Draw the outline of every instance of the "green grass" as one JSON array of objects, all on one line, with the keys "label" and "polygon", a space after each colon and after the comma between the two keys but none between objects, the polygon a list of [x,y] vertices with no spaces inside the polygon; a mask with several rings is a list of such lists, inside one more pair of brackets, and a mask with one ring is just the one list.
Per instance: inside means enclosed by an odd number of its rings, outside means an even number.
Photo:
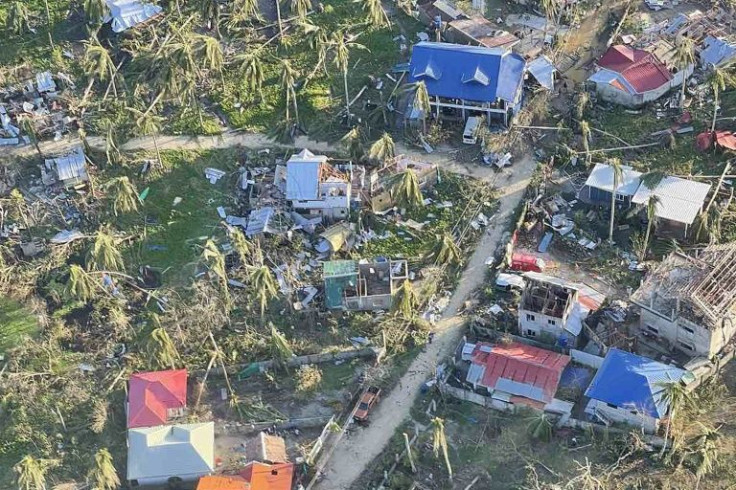
[{"label": "green grass", "polygon": [[[150,190],[141,211],[148,219],[140,238],[128,252],[133,259],[132,263],[150,266],[164,270],[164,282],[171,284],[187,283],[192,277],[201,251],[197,245],[203,245],[207,238],[222,232],[217,207],[222,206],[230,213],[234,213],[236,176],[234,172],[237,149],[210,151],[173,151],[161,152],[165,171],[146,183],[137,183],[140,192],[149,186]],[[213,186],[204,176],[205,167],[219,168],[229,173]],[[181,197],[182,201],[177,206],[173,204],[176,197]]]},{"label": "green grass", "polygon": [[25,336],[34,337],[39,330],[39,326],[35,317],[20,304],[8,298],[0,297],[0,353],[4,352],[18,345]]}]

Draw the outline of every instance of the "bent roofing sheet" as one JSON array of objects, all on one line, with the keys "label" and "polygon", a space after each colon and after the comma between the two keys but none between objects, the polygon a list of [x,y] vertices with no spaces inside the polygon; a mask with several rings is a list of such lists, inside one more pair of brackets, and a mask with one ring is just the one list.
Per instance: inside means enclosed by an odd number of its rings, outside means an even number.
[{"label": "bent roofing sheet", "polygon": [[[601,163],[597,163],[585,183],[585,185],[591,187],[603,190],[609,192],[613,192],[613,170],[611,166]],[[620,195],[631,196],[635,194],[640,182],[641,173],[634,170],[629,166],[621,166],[622,174],[622,178],[616,191]]]},{"label": "bent roofing sheet", "polygon": [[143,22],[160,13],[163,9],[159,6],[137,0],[105,0],[109,10],[109,14],[105,17],[104,21],[108,22],[112,20],[112,28],[114,32],[118,33]]},{"label": "bent roofing sheet", "polygon": [[550,90],[554,89],[554,75],[556,69],[549,59],[545,56],[540,56],[527,65],[527,69],[531,75],[535,78],[540,85]]},{"label": "bent roofing sheet", "polygon": [[168,410],[185,407],[187,394],[187,373],[186,369],[137,373],[130,376],[129,385],[128,428],[141,427],[147,427],[165,424],[168,420]]},{"label": "bent roofing sheet", "polygon": [[655,418],[661,418],[667,414],[668,405],[661,395],[667,383],[678,382],[686,372],[678,368],[627,352],[612,348],[608,353],[590,385],[586,391],[585,396],[626,409],[637,410]]},{"label": "bent roofing sheet", "polygon": [[732,44],[725,40],[707,36],[704,43],[707,47],[700,52],[700,57],[703,62],[707,64],[712,64],[717,66],[721,64],[726,63],[736,56],[736,45]]},{"label": "bent roofing sheet", "polygon": [[[497,389],[524,396],[535,400],[549,402],[554,396],[562,372],[571,359],[567,356],[528,345],[516,342],[506,345],[477,343],[472,362],[472,364],[483,367],[482,377],[478,384],[493,389]],[[473,376],[481,376],[480,369],[473,369]],[[522,389],[517,383],[532,387]],[[490,352],[487,351],[490,346]]]},{"label": "bent roofing sheet", "polygon": [[660,199],[656,207],[656,217],[691,225],[702,207],[710,188],[709,184],[701,183],[675,177],[669,176],[661,180],[653,191],[642,183],[631,200],[637,204],[646,204],[650,196],[655,195]]},{"label": "bent roofing sheet", "polygon": [[492,102],[499,98],[509,102],[514,101],[522,83],[525,61],[517,54],[495,49],[446,43],[421,42],[414,46],[410,63],[409,76],[411,82],[424,81],[430,96],[436,96],[482,102]]},{"label": "bent roofing sheet", "polygon": [[286,193],[286,198],[292,200],[316,200],[319,196],[319,181],[320,167],[321,163],[318,161],[300,161],[298,162],[287,162]]},{"label": "bent roofing sheet", "polygon": [[603,68],[602,68],[589,77],[588,81],[603,84],[608,84],[620,90],[634,95],[636,91],[623,76],[613,71]]},{"label": "bent roofing sheet", "polygon": [[[656,89],[667,83],[672,79],[672,75],[660,61],[649,52],[621,45],[611,47],[596,63],[600,67],[618,73],[627,83],[627,88],[631,87],[636,93],[642,93]],[[613,83],[612,79],[607,83]]]}]

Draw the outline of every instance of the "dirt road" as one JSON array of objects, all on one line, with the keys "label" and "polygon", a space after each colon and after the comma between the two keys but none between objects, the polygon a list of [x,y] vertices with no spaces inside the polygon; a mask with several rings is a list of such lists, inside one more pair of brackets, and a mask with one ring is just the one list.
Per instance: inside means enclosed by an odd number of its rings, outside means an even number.
[{"label": "dirt road", "polygon": [[514,164],[511,177],[507,179],[504,174],[486,174],[486,179],[492,181],[494,175],[501,177],[496,183],[500,193],[500,207],[466,267],[437,328],[435,339],[412,363],[397,385],[381,402],[371,416],[371,424],[366,428],[357,430],[348,438],[343,438],[335,449],[329,462],[324,471],[324,477],[314,488],[321,490],[348,490],[364,471],[369,463],[381,453],[401,423],[410,416],[410,410],[422,384],[432,377],[437,363],[453,352],[462,334],[463,318],[458,312],[469,295],[483,283],[487,270],[486,259],[494,254],[499,246],[503,246],[502,237],[507,228],[508,220],[520,202],[536,164],[533,158],[529,157]]}]

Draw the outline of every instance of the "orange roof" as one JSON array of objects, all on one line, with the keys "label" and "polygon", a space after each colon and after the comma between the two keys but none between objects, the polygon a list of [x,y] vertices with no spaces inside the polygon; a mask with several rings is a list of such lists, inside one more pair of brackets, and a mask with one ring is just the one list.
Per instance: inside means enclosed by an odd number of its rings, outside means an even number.
[{"label": "orange roof", "polygon": [[168,418],[168,410],[186,407],[187,389],[187,369],[182,369],[151,372],[144,372],[132,374],[129,381],[128,410],[128,428],[149,427],[167,424]]},{"label": "orange roof", "polygon": [[196,490],[250,490],[251,486],[241,476],[204,476],[199,481]]},{"label": "orange roof", "polygon": [[292,482],[294,470],[294,465],[290,463],[275,464],[271,465],[257,462],[251,462],[239,474],[251,485],[250,490],[290,490],[292,486]]}]

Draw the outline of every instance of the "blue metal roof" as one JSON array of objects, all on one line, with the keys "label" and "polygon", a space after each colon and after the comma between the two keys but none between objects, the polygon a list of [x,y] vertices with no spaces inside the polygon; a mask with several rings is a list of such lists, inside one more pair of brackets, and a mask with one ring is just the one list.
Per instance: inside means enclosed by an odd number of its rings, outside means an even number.
[{"label": "blue metal roof", "polygon": [[704,42],[706,48],[701,51],[700,56],[701,60],[708,65],[712,64],[718,66],[731,62],[736,55],[736,45],[725,40],[707,36]]},{"label": "blue metal roof", "polygon": [[658,419],[666,415],[668,407],[666,402],[661,397],[667,383],[679,382],[686,372],[673,366],[663,364],[653,360],[614,348],[609,351],[590,385],[586,391],[585,396],[626,409],[636,410]]},{"label": "blue metal roof", "polygon": [[513,102],[523,82],[525,60],[517,54],[498,49],[445,43],[421,42],[414,46],[410,63],[409,74],[409,82],[424,81],[430,96],[436,96],[483,102],[492,102],[499,98],[509,102]]}]

